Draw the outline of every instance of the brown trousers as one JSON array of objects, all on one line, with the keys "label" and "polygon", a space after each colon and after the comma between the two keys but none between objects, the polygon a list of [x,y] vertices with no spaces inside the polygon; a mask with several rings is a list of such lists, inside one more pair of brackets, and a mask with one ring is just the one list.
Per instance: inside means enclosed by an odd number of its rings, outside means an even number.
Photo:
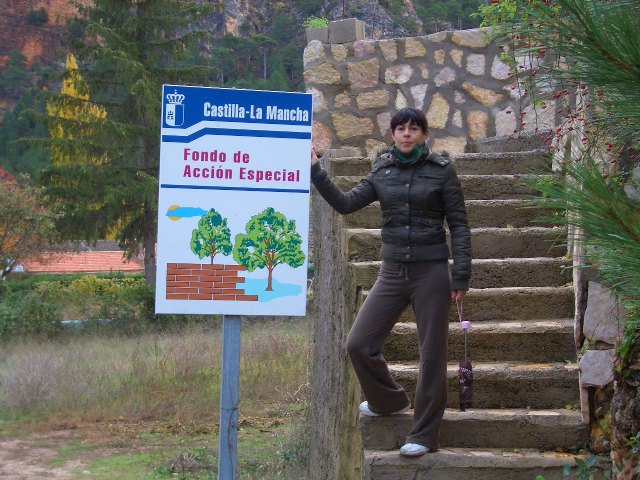
[{"label": "brown trousers", "polygon": [[414,406],[413,426],[406,439],[407,443],[417,443],[434,449],[438,449],[438,434],[447,399],[447,343],[449,312],[451,300],[448,260],[441,260],[406,264],[383,261],[376,281],[359,312],[347,339],[347,349],[365,397],[372,411],[383,414],[398,411],[410,403],[405,391],[391,376],[381,350],[386,338],[406,306],[411,303],[416,318],[419,340],[419,369]]}]

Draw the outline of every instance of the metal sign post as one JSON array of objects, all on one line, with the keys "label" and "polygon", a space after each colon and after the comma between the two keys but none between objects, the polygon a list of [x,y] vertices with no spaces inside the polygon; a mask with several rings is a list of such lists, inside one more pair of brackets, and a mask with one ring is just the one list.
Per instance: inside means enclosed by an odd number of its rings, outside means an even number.
[{"label": "metal sign post", "polygon": [[218,480],[237,480],[237,443],[238,421],[239,388],[241,321],[240,316],[223,316],[222,355],[222,376],[220,386],[219,450]]}]

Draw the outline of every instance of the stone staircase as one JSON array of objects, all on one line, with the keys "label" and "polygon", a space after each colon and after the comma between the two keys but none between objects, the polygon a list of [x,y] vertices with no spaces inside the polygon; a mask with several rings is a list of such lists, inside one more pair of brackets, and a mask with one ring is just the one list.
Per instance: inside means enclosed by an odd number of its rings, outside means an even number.
[{"label": "stone staircase", "polygon": [[[565,230],[535,222],[544,213],[536,208],[525,208],[534,194],[527,183],[533,178],[550,173],[551,161],[536,135],[488,139],[472,146],[474,152],[454,156],[456,169],[463,185],[472,234],[473,267],[471,289],[464,303],[465,316],[472,324],[469,339],[469,352],[474,368],[474,407],[463,413],[458,410],[457,364],[463,353],[463,335],[452,308],[449,347],[449,389],[448,406],[441,429],[441,450],[415,459],[401,458],[397,452],[410,428],[413,411],[398,416],[360,419],[365,459],[365,477],[370,480],[533,480],[540,474],[547,480],[568,478],[562,475],[563,466],[575,464],[573,457],[564,452],[573,452],[588,443],[588,426],[581,421],[577,367],[573,336],[574,297],[571,282],[571,262],[564,257]],[[365,298],[375,279],[379,265],[379,204],[344,217],[343,231],[360,301]],[[413,398],[417,369],[417,335],[413,314],[408,307],[384,346],[384,354],[395,377]],[[341,188],[348,189],[370,170],[369,160],[360,158],[332,158],[330,171]]]}]

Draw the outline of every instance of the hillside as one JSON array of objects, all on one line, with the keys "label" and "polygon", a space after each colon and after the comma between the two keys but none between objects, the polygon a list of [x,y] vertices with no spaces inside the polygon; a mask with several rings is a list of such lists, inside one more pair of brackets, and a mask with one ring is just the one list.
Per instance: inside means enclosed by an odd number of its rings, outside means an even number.
[{"label": "hillside", "polygon": [[[4,15],[0,17],[0,66],[3,66],[8,58],[8,54],[13,50],[18,50],[24,55],[30,64],[36,59],[45,63],[54,60],[60,56],[60,49],[63,44],[63,33],[66,20],[76,12],[69,0],[6,0],[5,5]],[[46,14],[46,20],[42,15],[42,8]]]},{"label": "hillside", "polygon": [[[203,19],[203,23],[218,37],[228,33],[238,36],[248,36],[254,34],[268,34],[279,17],[287,17],[296,27],[293,33],[302,46],[302,21],[312,15],[323,16],[331,20],[355,17],[365,22],[368,37],[374,39],[399,37],[429,33],[433,31],[451,28],[456,23],[468,23],[468,18],[458,22],[453,11],[457,8],[474,7],[474,1],[436,0],[428,3],[411,0],[347,0],[339,1],[317,0],[287,1],[257,0],[212,0],[217,6],[209,18]],[[64,45],[63,36],[65,21],[76,12],[69,0],[7,0],[5,14],[0,19],[0,66],[4,65],[11,50],[17,49],[26,57],[29,64],[37,59],[44,63],[62,58],[61,49]],[[433,12],[450,17],[436,21],[430,20],[426,26],[423,18],[434,18]],[[46,20],[42,23],[41,8],[46,12]]]}]

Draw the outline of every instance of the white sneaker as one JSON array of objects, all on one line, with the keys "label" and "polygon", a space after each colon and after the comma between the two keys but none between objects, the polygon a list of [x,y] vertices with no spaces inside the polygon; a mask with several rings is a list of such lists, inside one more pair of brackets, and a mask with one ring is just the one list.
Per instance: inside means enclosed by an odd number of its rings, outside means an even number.
[{"label": "white sneaker", "polygon": [[374,412],[369,409],[368,402],[364,401],[359,405],[359,409],[360,413],[364,416],[372,417],[376,417],[386,415],[392,415],[405,413],[411,407],[409,405],[397,411],[393,412],[389,414],[382,414]]},{"label": "white sneaker", "polygon": [[419,444],[411,443],[406,443],[400,450],[400,454],[404,456],[416,457],[423,455],[432,451],[430,448]]}]

